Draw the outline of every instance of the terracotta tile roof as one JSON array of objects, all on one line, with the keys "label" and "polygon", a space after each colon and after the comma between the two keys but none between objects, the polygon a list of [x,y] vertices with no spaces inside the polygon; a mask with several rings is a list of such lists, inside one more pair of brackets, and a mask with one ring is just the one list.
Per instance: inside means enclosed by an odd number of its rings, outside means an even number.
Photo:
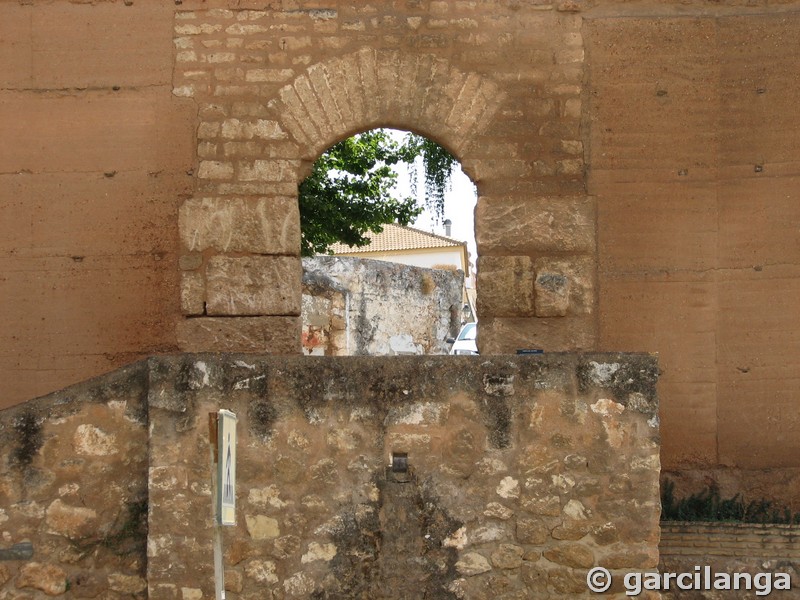
[{"label": "terracotta tile roof", "polygon": [[367,232],[366,237],[371,240],[370,244],[360,247],[353,247],[338,243],[331,246],[333,254],[397,251],[430,248],[459,247],[464,246],[465,242],[461,242],[447,237],[396,224],[387,224],[381,233]]}]

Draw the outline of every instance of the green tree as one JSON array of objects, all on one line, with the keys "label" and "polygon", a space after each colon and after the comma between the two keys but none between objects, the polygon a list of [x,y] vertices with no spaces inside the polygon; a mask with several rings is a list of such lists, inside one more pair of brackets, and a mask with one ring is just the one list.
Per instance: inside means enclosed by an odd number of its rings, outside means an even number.
[{"label": "green tree", "polygon": [[354,246],[362,246],[368,244],[367,231],[380,232],[387,223],[409,224],[424,209],[414,197],[394,198],[391,193],[398,177],[393,167],[401,162],[409,165],[412,175],[412,191],[416,196],[416,172],[414,168],[417,157],[421,157],[425,176],[425,204],[440,217],[443,213],[444,195],[450,184],[450,176],[457,161],[449,152],[434,142],[416,134],[407,134],[402,141],[395,140],[387,130],[376,129],[348,138],[334,145],[314,163],[311,174],[299,185],[299,202],[301,225],[301,252],[303,256],[325,253],[333,243],[339,242]]}]

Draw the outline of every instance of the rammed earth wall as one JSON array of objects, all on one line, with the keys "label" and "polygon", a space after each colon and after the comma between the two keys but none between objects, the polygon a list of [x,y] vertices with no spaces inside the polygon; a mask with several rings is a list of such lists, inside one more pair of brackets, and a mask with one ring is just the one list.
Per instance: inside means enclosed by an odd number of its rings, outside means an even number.
[{"label": "rammed earth wall", "polygon": [[[188,355],[159,358],[0,414],[0,494],[4,547],[30,540],[33,556],[0,562],[0,589],[12,595],[34,590],[80,598],[86,585],[110,598],[148,593],[153,600],[213,598],[208,413],[224,406],[239,415],[237,526],[225,529],[226,580],[231,598],[513,598],[580,597],[586,594],[585,574],[592,565],[603,565],[619,574],[657,566],[659,446],[655,359],[649,355],[557,354],[534,357],[279,358],[250,355]],[[128,505],[145,497],[148,504],[147,559],[142,555],[145,531],[125,526]],[[407,453],[409,471],[395,474],[387,466],[396,454]]]},{"label": "rammed earth wall", "polygon": [[432,137],[454,151],[477,186],[479,342],[484,355],[526,348],[659,352],[663,464],[682,495],[700,491],[711,477],[727,496],[738,492],[800,508],[800,427],[798,401],[800,358],[800,180],[800,0],[422,0],[359,2],[339,0],[234,0],[130,1],[21,0],[0,2],[0,251],[0,408],[13,405],[157,353],[191,350],[300,353],[300,267],[295,187],[319,152],[342,137],[375,125],[406,127]]}]

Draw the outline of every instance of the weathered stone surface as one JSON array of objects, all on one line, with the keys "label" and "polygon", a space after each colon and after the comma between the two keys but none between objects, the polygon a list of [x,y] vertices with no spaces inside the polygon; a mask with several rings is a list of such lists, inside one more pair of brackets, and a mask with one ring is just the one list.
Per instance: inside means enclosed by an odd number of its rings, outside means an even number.
[{"label": "weathered stone surface", "polygon": [[67,585],[67,575],[65,571],[56,565],[50,564],[44,564],[36,562],[32,562],[24,564],[20,568],[16,580],[16,586],[21,589],[26,588],[32,588],[41,591],[50,596],[57,596],[65,593]]},{"label": "weathered stone surface", "polygon": [[[536,295],[536,313],[538,317],[563,316],[567,314],[578,315],[594,313],[595,294],[594,275],[595,266],[593,257],[586,257],[554,258],[545,257],[537,259],[534,265],[537,276],[535,285]],[[563,286],[558,284],[563,281]]]},{"label": "weathered stone surface", "polygon": [[131,594],[139,594],[147,589],[147,581],[141,577],[116,573],[108,575],[108,583],[109,589],[120,593]]},{"label": "weathered stone surface", "polygon": [[502,569],[514,569],[520,567],[523,561],[524,549],[519,546],[511,544],[500,544],[497,549],[491,555],[491,562],[494,567]]},{"label": "weathered stone surface", "polygon": [[337,549],[335,545],[330,543],[320,544],[316,542],[313,542],[309,544],[307,552],[302,555],[301,563],[308,563],[318,561],[330,562],[337,554]]},{"label": "weathered stone surface", "polygon": [[595,336],[591,318],[574,316],[558,318],[540,318],[534,319],[512,318],[489,318],[481,320],[480,330],[478,336],[478,348],[481,354],[514,353],[519,349],[541,349],[547,352],[558,352],[576,348],[589,349],[595,344]]},{"label": "weathered stone surface", "polygon": [[519,498],[520,492],[519,481],[509,476],[505,476],[500,482],[495,491],[500,497],[508,499],[515,498]]},{"label": "weathered stone surface", "polygon": [[190,250],[200,252],[212,248],[220,252],[247,252],[263,254],[298,255],[300,246],[300,228],[297,202],[296,198],[280,197],[258,198],[215,197],[211,198],[192,198],[184,202],[179,213],[179,226],[183,245]]},{"label": "weathered stone surface", "polygon": [[181,286],[180,290],[181,310],[184,315],[202,315],[205,309],[205,279],[202,273],[195,271],[185,271],[181,273]]},{"label": "weathered stone surface", "polygon": [[239,316],[262,315],[300,315],[300,283],[302,272],[300,259],[292,257],[262,256],[235,258],[217,256],[209,259],[206,274],[207,285],[206,294],[207,315],[234,315]]},{"label": "weathered stone surface", "polygon": [[567,544],[554,547],[543,552],[543,556],[549,560],[555,563],[575,568],[590,568],[594,563],[594,555],[592,551],[585,546],[577,544]]},{"label": "weathered stone surface", "polygon": [[537,317],[561,317],[567,314],[569,306],[570,280],[563,275],[546,271],[537,271],[537,274],[534,286],[535,290],[535,304]]},{"label": "weathered stone surface", "polygon": [[[446,340],[456,335],[461,324],[464,277],[462,272],[442,269],[432,269],[353,257],[318,256],[303,259],[303,288],[302,305],[303,325],[302,340],[304,353],[312,355],[364,355],[445,354],[451,349]],[[409,314],[417,315],[415,319],[408,319]]]},{"label": "weathered stone surface", "polygon": [[201,588],[190,587],[181,587],[181,600],[200,600],[203,596]]},{"label": "weathered stone surface", "polygon": [[95,598],[105,591],[109,588],[109,579],[104,575],[100,575],[90,571],[86,571],[70,576],[70,587],[69,591],[77,598]]},{"label": "weathered stone surface", "polygon": [[653,568],[658,562],[658,553],[657,548],[637,548],[633,546],[626,551],[608,554],[603,559],[603,564],[608,566],[609,569],[639,569],[643,570]]},{"label": "weathered stone surface", "polygon": [[225,569],[224,573],[225,585],[225,590],[237,593],[241,593],[244,585],[244,578],[241,571],[233,569]]},{"label": "weathered stone surface", "polygon": [[526,256],[480,256],[478,260],[477,270],[478,274],[478,314],[488,314],[505,317],[521,317],[534,315],[534,273],[532,260]]},{"label": "weathered stone surface", "polygon": [[517,541],[524,544],[541,545],[545,544],[549,536],[548,530],[541,519],[535,519],[528,517],[518,517],[516,523],[516,537]]},{"label": "weathered stone surface", "polygon": [[484,255],[500,252],[504,254],[531,255],[549,252],[594,252],[595,240],[595,208],[593,199],[579,197],[496,198],[480,197],[476,209],[476,238],[479,254]]},{"label": "weathered stone surface", "polygon": [[46,511],[46,522],[51,531],[75,539],[79,539],[96,533],[97,513],[94,509],[67,505],[57,498],[48,507]]},{"label": "weathered stone surface", "polygon": [[314,580],[303,572],[299,572],[294,574],[283,582],[283,587],[289,597],[308,597],[315,590],[315,584]]},{"label": "weathered stone surface", "polygon": [[569,519],[553,529],[551,533],[553,539],[560,540],[575,541],[580,540],[590,531],[590,526],[586,522],[580,521],[574,521]]},{"label": "weathered stone surface", "polygon": [[73,440],[73,446],[77,454],[93,456],[105,456],[119,452],[116,442],[116,436],[105,432],[101,429],[93,425],[87,424],[82,424],[77,427]]},{"label": "weathered stone surface", "polygon": [[219,161],[211,161],[205,160],[200,162],[198,173],[198,178],[202,179],[221,180],[229,180],[233,178],[234,172],[234,167],[232,163],[230,163]]},{"label": "weathered stone surface", "polygon": [[548,571],[548,583],[560,597],[572,595],[581,595],[586,593],[586,582],[585,577],[581,572],[570,569],[552,569]]},{"label": "weathered stone surface", "polygon": [[456,564],[456,568],[460,574],[470,577],[490,571],[492,567],[488,559],[484,556],[476,552],[470,552],[463,555]]},{"label": "weathered stone surface", "polygon": [[177,326],[177,337],[180,347],[187,351],[242,352],[258,352],[274,354],[300,354],[300,317],[269,317],[227,318],[194,318],[180,321]]},{"label": "weathered stone surface", "polygon": [[495,502],[490,502],[487,506],[483,513],[485,516],[505,520],[510,519],[514,514],[513,510],[502,505],[502,504]]},{"label": "weathered stone surface", "polygon": [[522,502],[522,508],[531,514],[545,516],[559,516],[561,513],[561,501],[559,496],[541,496],[527,499]]},{"label": "weathered stone surface", "polygon": [[247,515],[246,518],[247,531],[253,539],[258,540],[272,539],[280,536],[280,529],[278,521],[276,519],[262,515]]},{"label": "weathered stone surface", "polygon": [[278,578],[276,574],[276,564],[272,561],[255,559],[248,562],[245,566],[245,572],[248,577],[259,583],[278,583]]}]

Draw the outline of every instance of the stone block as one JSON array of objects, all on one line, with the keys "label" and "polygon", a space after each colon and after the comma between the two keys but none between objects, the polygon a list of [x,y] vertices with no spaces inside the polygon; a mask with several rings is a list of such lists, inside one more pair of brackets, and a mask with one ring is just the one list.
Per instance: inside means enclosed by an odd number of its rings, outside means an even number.
[{"label": "stone block", "polygon": [[185,271],[181,273],[181,288],[180,292],[182,313],[186,315],[199,315],[203,314],[205,306],[204,298],[205,296],[205,280],[202,273],[195,271]]},{"label": "stone block", "polygon": [[300,354],[300,319],[296,317],[278,317],[208,318],[199,317],[180,321],[177,326],[177,340],[181,350],[193,352],[207,351],[216,352],[261,352],[269,354]]},{"label": "stone block", "polygon": [[77,427],[73,440],[73,448],[77,454],[87,456],[107,456],[118,452],[117,442],[115,434],[106,432],[96,426],[89,424],[82,424]]},{"label": "stone block", "polygon": [[94,533],[97,525],[97,512],[93,509],[68,505],[57,499],[50,504],[46,511],[46,522],[51,532],[75,539],[82,538]]},{"label": "stone block", "polygon": [[257,540],[273,539],[280,536],[279,522],[275,519],[264,515],[247,515],[246,520],[247,530],[252,539]]},{"label": "stone block", "polygon": [[273,256],[234,257],[216,256],[209,259],[206,271],[207,286],[206,291],[207,315],[234,315],[238,316],[267,315],[300,315],[302,267],[299,257]]},{"label": "stone block", "polygon": [[262,254],[298,255],[300,246],[300,218],[296,199],[287,197],[268,198],[203,198],[186,200],[179,211],[179,228],[182,242],[189,250],[201,252],[210,248],[222,252],[248,252]]},{"label": "stone block", "polygon": [[486,255],[496,251],[517,255],[530,255],[545,252],[578,252],[595,253],[595,207],[593,199],[582,197],[491,198],[480,197],[476,209],[476,238],[479,254]]},{"label": "stone block", "polygon": [[574,568],[590,568],[594,563],[594,556],[591,550],[587,546],[579,544],[563,544],[544,551],[543,556],[552,562],[562,565]]},{"label": "stone block", "polygon": [[463,555],[456,564],[456,570],[462,575],[469,576],[467,577],[478,575],[490,571],[492,568],[487,558],[476,552],[470,552]]},{"label": "stone block", "polygon": [[270,584],[279,582],[276,573],[276,564],[272,561],[255,559],[248,562],[245,567],[245,572],[248,578],[260,584]]},{"label": "stone block", "polygon": [[504,569],[514,569],[520,567],[523,561],[524,549],[520,546],[512,544],[500,544],[491,556],[492,565],[497,568]]},{"label": "stone block", "polygon": [[518,517],[516,524],[516,537],[517,541],[524,544],[541,545],[545,544],[549,537],[549,533],[547,528],[541,519],[536,519],[528,517]]},{"label": "stone block", "polygon": [[478,336],[478,347],[481,354],[515,353],[517,349],[542,349],[546,352],[556,352],[574,350],[588,350],[594,348],[596,337],[596,323],[589,315],[557,318],[482,318]]},{"label": "stone block", "polygon": [[569,300],[570,280],[562,274],[547,272],[537,273],[535,284],[535,305],[537,317],[561,317],[566,315],[569,305]]},{"label": "stone block", "polygon": [[57,596],[66,593],[67,575],[65,571],[56,565],[31,562],[23,565],[20,569],[16,581],[17,588],[31,588],[39,590],[50,596]]},{"label": "stone block", "polygon": [[[536,315],[542,317],[553,316],[562,316],[566,314],[581,315],[593,313],[595,300],[595,266],[594,259],[590,256],[583,257],[557,258],[545,257],[535,260],[535,270],[537,274],[537,280],[535,285],[536,295]],[[545,281],[539,283],[539,278],[548,275],[565,277],[567,284],[565,293],[560,293]],[[557,310],[566,303],[566,312],[560,315]]]},{"label": "stone block", "polygon": [[234,170],[233,164],[220,161],[211,161],[205,160],[200,162],[197,177],[201,179],[224,180],[229,180],[233,178]]},{"label": "stone block", "polygon": [[125,594],[129,594],[133,595],[143,593],[147,588],[147,582],[141,577],[133,575],[127,575],[119,573],[115,573],[108,576],[109,588],[113,591]]},{"label": "stone block", "polygon": [[298,165],[295,161],[279,160],[257,160],[250,162],[243,162],[239,163],[239,181],[263,181],[270,182],[293,181],[297,179],[297,169]]},{"label": "stone block", "polygon": [[534,273],[532,260],[526,256],[483,256],[478,258],[477,270],[478,274],[478,312],[483,316],[511,317],[530,316],[534,315]]}]

